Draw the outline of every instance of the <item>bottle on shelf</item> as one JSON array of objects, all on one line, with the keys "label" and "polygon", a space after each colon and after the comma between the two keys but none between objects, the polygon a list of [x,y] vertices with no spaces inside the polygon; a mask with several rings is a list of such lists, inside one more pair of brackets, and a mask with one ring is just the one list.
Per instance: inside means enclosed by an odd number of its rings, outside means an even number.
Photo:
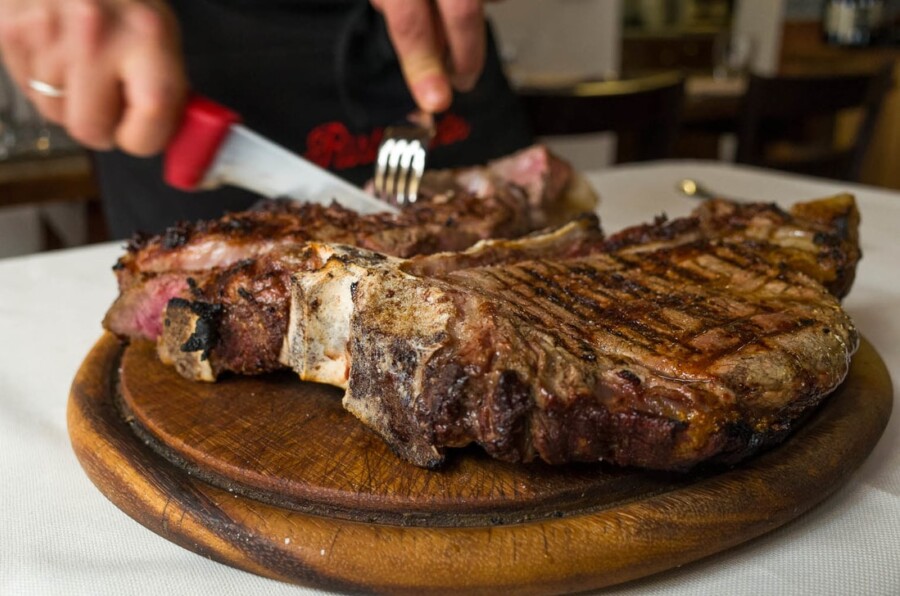
[{"label": "bottle on shelf", "polygon": [[826,42],[833,45],[850,46],[869,46],[877,43],[883,31],[885,16],[885,0],[826,0],[823,15],[823,34]]}]

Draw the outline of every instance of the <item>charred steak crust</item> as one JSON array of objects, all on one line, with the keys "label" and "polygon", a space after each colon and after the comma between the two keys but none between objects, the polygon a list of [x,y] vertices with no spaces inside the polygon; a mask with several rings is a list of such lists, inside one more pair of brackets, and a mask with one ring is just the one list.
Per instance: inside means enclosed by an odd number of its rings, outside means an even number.
[{"label": "charred steak crust", "polygon": [[[218,344],[218,324],[223,308],[220,304],[215,304],[199,301],[190,301],[179,298],[173,298],[168,305],[174,309],[188,309],[196,318],[193,331],[186,341],[179,347],[182,352],[201,352],[201,360],[208,360],[210,351]],[[167,320],[163,325],[170,326],[172,320]]]}]

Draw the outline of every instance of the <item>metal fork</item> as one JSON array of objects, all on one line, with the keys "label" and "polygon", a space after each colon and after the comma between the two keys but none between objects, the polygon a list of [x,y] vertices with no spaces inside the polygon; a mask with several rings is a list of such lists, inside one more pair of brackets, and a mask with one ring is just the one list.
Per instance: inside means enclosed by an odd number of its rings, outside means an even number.
[{"label": "metal fork", "polygon": [[410,123],[386,128],[384,137],[380,146],[376,162],[374,185],[375,194],[382,200],[402,207],[416,202],[421,179],[424,173],[427,150],[430,142],[434,135],[434,127],[430,117],[425,117],[423,124]]}]

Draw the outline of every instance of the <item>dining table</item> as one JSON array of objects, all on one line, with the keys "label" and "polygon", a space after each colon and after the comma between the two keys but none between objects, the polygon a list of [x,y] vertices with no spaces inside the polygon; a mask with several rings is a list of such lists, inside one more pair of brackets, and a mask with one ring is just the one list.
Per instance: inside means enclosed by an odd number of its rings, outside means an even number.
[{"label": "dining table", "polygon": [[[70,384],[93,344],[102,336],[101,318],[118,293],[112,266],[124,250],[122,242],[107,243],[0,260],[0,571],[0,595],[92,594],[289,595],[324,593],[313,587],[292,586],[223,565],[184,549],[143,527],[117,508],[92,484],[72,450],[65,420]],[[702,560],[605,590],[605,594],[675,595],[718,594],[740,595],[777,594],[900,594],[900,419],[896,409],[883,435],[864,463],[832,494],[815,507],[773,531]],[[855,184],[810,178],[721,162],[671,160],[619,166],[585,173],[601,197],[597,210],[607,233],[663,215],[686,216],[699,201],[677,193],[676,182],[690,177],[717,193],[738,200],[773,202],[781,206],[847,191],[855,195],[861,214],[861,259],[853,288],[843,303],[859,330],[882,357],[893,379],[900,379],[900,193]]]}]

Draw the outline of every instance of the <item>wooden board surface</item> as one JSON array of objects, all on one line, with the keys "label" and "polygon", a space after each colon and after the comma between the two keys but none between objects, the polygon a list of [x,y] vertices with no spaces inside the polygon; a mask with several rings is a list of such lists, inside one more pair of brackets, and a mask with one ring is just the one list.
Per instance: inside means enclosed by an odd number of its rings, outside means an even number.
[{"label": "wooden board surface", "polygon": [[118,507],[155,532],[191,550],[236,567],[281,580],[332,589],[406,593],[462,591],[537,593],[587,590],[634,579],[711,555],[778,527],[815,505],[837,488],[871,451],[888,421],[893,398],[889,376],[876,351],[864,340],[847,380],[803,428],[781,446],[730,470],[708,470],[686,476],[645,473],[599,465],[556,467],[540,465],[517,466],[494,461],[473,449],[459,452],[439,471],[425,471],[398,460],[379,440],[340,408],[340,392],[280,374],[261,378],[232,378],[214,385],[192,384],[157,362],[151,345],[138,343],[125,350],[108,334],[91,351],[74,381],[69,403],[69,430],[75,452],[91,479]]}]

